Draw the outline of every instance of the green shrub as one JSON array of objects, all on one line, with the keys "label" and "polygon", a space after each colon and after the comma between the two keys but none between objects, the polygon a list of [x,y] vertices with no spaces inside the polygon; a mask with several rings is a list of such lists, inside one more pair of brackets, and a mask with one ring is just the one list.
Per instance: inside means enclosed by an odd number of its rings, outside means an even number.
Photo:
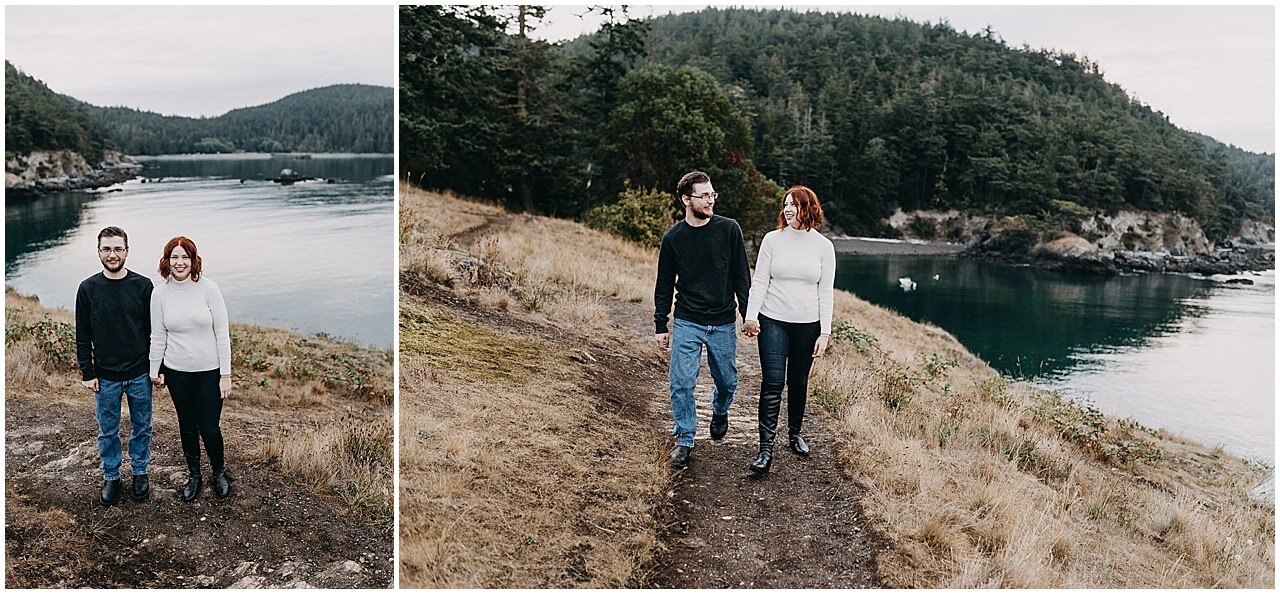
[{"label": "green shrub", "polygon": [[657,248],[663,235],[674,223],[674,197],[670,194],[656,190],[633,188],[620,193],[617,202],[596,207],[586,213],[584,223],[588,226],[633,241]]}]

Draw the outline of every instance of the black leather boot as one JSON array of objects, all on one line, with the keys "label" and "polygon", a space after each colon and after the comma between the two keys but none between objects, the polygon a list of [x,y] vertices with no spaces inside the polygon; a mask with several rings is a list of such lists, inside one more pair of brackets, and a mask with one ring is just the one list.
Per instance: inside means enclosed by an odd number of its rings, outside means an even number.
[{"label": "black leather boot", "polygon": [[718,440],[723,438],[727,434],[728,426],[728,414],[713,414],[710,426],[710,435],[713,440]]},{"label": "black leather boot", "polygon": [[761,392],[758,410],[758,426],[760,441],[760,449],[757,458],[750,466],[750,470],[757,474],[766,474],[771,466],[773,446],[776,434],[776,428],[781,401],[782,383],[763,382],[761,386]]},{"label": "black leather boot", "polygon": [[198,497],[202,486],[202,478],[200,469],[198,465],[193,466],[189,464],[189,478],[182,492],[183,500],[187,502],[192,502]]},{"label": "black leather boot", "polygon": [[145,474],[133,475],[132,484],[131,495],[134,501],[145,501],[149,495],[149,476]]},{"label": "black leather boot", "polygon": [[100,503],[104,506],[109,506],[114,504],[118,501],[122,487],[122,480],[118,478],[113,480],[104,480],[100,496]]},{"label": "black leather boot", "polygon": [[224,469],[223,471],[217,472],[213,475],[213,491],[216,497],[221,498],[225,498],[229,496],[231,489],[229,480]]},{"label": "black leather boot", "polygon": [[772,457],[772,445],[761,444],[758,455],[749,468],[752,472],[758,475],[762,475],[768,473],[771,465]]},{"label": "black leather boot", "polygon": [[810,450],[800,434],[789,434],[789,445],[791,450],[796,454],[802,457],[808,457],[810,453]]}]

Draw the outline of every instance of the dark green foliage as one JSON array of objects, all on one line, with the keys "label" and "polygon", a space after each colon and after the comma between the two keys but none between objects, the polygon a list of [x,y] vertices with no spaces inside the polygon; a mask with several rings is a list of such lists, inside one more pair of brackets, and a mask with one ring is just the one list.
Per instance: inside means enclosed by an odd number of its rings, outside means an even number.
[{"label": "dark green foliage", "polygon": [[[401,7],[401,172],[425,186],[493,199],[526,209],[575,218],[635,187],[672,191],[680,175],[693,168],[708,171],[720,196],[717,213],[739,219],[750,244],[774,224],[782,188],[801,183],[816,190],[831,226],[847,233],[894,236],[884,221],[896,209],[961,209],[997,215],[1024,215],[1038,221],[1023,239],[1074,229],[1085,214],[1129,209],[1181,212],[1199,221],[1212,240],[1230,235],[1244,218],[1267,219],[1275,200],[1258,189],[1275,174],[1273,161],[1203,148],[1195,138],[1103,78],[1098,65],[1070,53],[1009,47],[991,30],[967,36],[944,24],[924,24],[851,14],[715,8],[643,21],[625,20],[607,8],[608,23],[592,35],[554,46],[531,40],[520,32],[536,26],[543,11],[537,7]],[[955,237],[957,228],[936,228],[934,237]]]},{"label": "dark green foliage", "polygon": [[113,147],[106,130],[92,119],[87,111],[77,104],[52,91],[40,81],[27,76],[6,60],[5,111],[5,149],[7,153],[25,153],[34,150],[52,150],[69,149],[78,152],[91,163],[99,163],[104,149]]},{"label": "dark green foliage", "polygon": [[[1242,217],[1267,218],[1275,199],[1257,194],[1263,174],[1244,176],[1221,155],[1205,154],[1190,135],[1103,78],[1097,65],[1065,52],[1010,48],[991,31],[966,36],[943,24],[923,24],[850,14],[716,8],[653,19],[649,61],[672,66],[697,66],[734,91],[736,105],[752,116],[758,167],[782,185],[805,184],[816,190],[834,224],[849,232],[870,233],[893,208],[971,208],[998,214],[1032,214],[1052,208],[1052,200],[1068,200],[1088,209],[1111,211],[1122,208],[1184,212],[1200,221],[1212,238],[1228,234]],[[1260,170],[1274,172],[1272,157],[1253,161]]]},{"label": "dark green foliage", "polygon": [[663,235],[676,221],[673,195],[656,190],[628,189],[621,193],[617,202],[598,206],[587,212],[584,218],[585,225],[649,246],[658,247]]},{"label": "dark green foliage", "polygon": [[196,118],[169,116],[122,107],[95,107],[84,104],[95,120],[101,122],[126,153],[143,155],[197,153],[227,153],[239,150],[254,152],[317,152],[390,153],[393,149],[394,94],[391,88],[353,84],[328,86],[292,94],[269,104],[232,110],[218,117]]}]

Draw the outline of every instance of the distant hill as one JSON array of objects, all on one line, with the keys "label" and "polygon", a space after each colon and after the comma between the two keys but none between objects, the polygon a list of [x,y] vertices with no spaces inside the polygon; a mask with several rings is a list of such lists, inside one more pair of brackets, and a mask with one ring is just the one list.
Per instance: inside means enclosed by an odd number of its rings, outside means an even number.
[{"label": "distant hill", "polygon": [[345,83],[295,93],[268,104],[232,110],[220,116],[209,118],[169,116],[123,107],[97,107],[84,104],[95,120],[103,125],[124,152],[138,155],[231,152],[238,150],[266,152],[323,152],[388,153],[393,152],[394,132],[394,92],[392,88]]},{"label": "distant hill", "polygon": [[[647,56],[650,61],[674,66],[691,65],[711,73],[752,119],[755,135],[755,160],[761,171],[782,185],[809,184],[832,203],[837,224],[865,230],[893,209],[966,208],[1001,213],[1054,212],[1055,199],[1103,210],[1134,209],[1192,214],[1213,237],[1229,233],[1242,218],[1272,218],[1275,197],[1258,195],[1256,180],[1275,176],[1273,159],[1233,158],[1223,152],[1202,150],[1195,136],[1174,126],[1165,115],[1130,97],[1119,85],[1106,81],[1099,66],[1068,52],[1007,46],[993,30],[967,35],[948,26],[849,14],[716,8],[652,19]],[[1258,169],[1256,174],[1242,174],[1241,167]]]},{"label": "distant hill", "polygon": [[1276,155],[1272,153],[1254,153],[1230,144],[1226,144],[1203,134],[1192,132],[1190,134],[1206,153],[1212,156],[1220,155],[1258,191],[1258,195],[1270,214],[1275,215],[1275,171]]},{"label": "distant hill", "polygon": [[35,150],[73,150],[95,161],[101,158],[103,149],[115,148],[105,127],[94,120],[80,102],[69,100],[51,90],[42,82],[22,72],[6,60],[5,65],[5,153],[25,153]]},{"label": "distant hill", "polygon": [[[948,26],[853,14],[716,8],[637,21],[621,20],[617,12],[596,32],[565,43],[550,44],[509,34],[518,23],[514,12],[478,7],[401,7],[401,168],[428,188],[445,188],[531,210],[571,217],[616,204],[626,188],[671,192],[679,171],[709,170],[721,195],[717,211],[745,222],[758,235],[772,223],[779,185],[805,184],[816,190],[833,227],[851,234],[897,235],[885,220],[895,210],[961,210],[996,218],[1019,214],[1045,227],[1046,237],[1093,213],[1127,210],[1182,213],[1194,219],[1211,241],[1232,237],[1247,220],[1272,220],[1274,159],[1206,148],[1203,142],[1104,77],[1101,66],[1070,52],[1007,45],[993,29],[967,35]],[[653,193],[652,210],[662,219],[663,197]],[[539,11],[523,11],[538,27]]]}]

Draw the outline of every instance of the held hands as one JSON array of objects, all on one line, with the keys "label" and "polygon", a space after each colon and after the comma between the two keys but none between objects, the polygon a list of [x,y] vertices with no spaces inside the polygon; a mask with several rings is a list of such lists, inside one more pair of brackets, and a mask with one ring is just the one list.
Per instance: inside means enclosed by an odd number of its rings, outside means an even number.
[{"label": "held hands", "polygon": [[813,358],[819,358],[823,356],[827,349],[829,341],[829,335],[825,334],[821,334],[815,343],[813,354]]},{"label": "held hands", "polygon": [[97,377],[89,380],[82,380],[82,386],[89,389],[96,394],[99,390],[99,383]]},{"label": "held hands", "polygon": [[761,329],[758,320],[746,320],[742,326],[741,330],[744,336],[751,337],[755,337],[759,335]]},{"label": "held hands", "polygon": [[666,350],[670,350],[670,333],[662,333],[660,334],[655,334],[655,340],[659,348]]},{"label": "held hands", "polygon": [[219,390],[221,399],[225,400],[231,393],[232,385],[231,378],[223,376],[219,380]]},{"label": "held hands", "polygon": [[150,378],[154,388],[161,388],[165,387],[165,380],[163,374],[159,374],[158,377]]}]

